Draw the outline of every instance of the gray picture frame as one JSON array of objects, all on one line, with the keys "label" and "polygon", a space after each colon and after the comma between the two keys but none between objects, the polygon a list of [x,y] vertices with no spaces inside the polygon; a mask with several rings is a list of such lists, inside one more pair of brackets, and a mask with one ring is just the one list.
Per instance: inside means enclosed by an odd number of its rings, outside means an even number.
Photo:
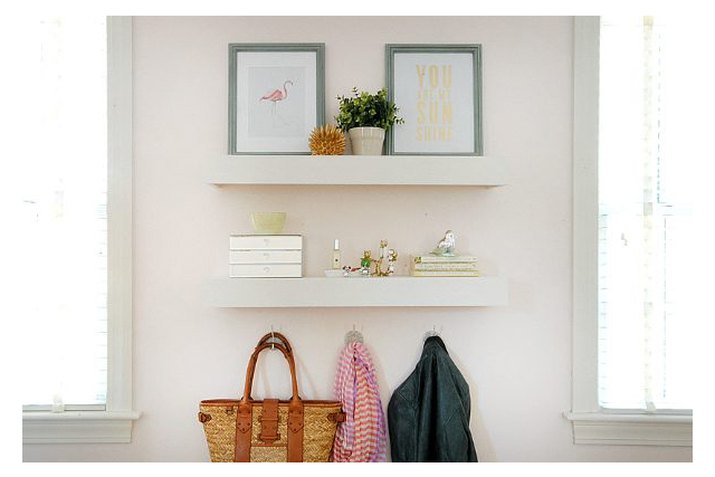
[{"label": "gray picture frame", "polygon": [[[388,90],[388,100],[395,102],[400,109],[399,114],[405,120],[404,124],[392,126],[386,138],[386,150],[388,155],[471,156],[479,156],[483,154],[482,83],[482,48],[480,44],[385,44],[385,60],[386,86]],[[439,145],[430,145],[432,150],[426,151],[412,145],[400,143],[400,136],[405,136],[399,128],[413,128],[419,119],[412,109],[399,104],[400,91],[410,89],[407,82],[415,82],[415,77],[409,78],[404,74],[396,73],[395,63],[399,55],[424,54],[430,56],[434,55],[435,60],[446,61],[450,58],[442,55],[453,55],[458,54],[467,55],[471,60],[471,89],[472,101],[458,103],[462,116],[466,114],[473,119],[473,133],[468,126],[468,132],[473,135],[473,141],[470,135],[466,145],[457,151],[445,149],[439,150]],[[464,110],[465,105],[471,105],[472,111]],[[403,138],[402,143],[408,143]]]},{"label": "gray picture frame", "polygon": [[[308,147],[309,131],[325,123],[325,43],[229,43],[228,48],[229,81],[228,88],[228,155],[306,155],[311,153]],[[253,144],[246,146],[239,136],[239,126],[248,123],[253,123],[252,118],[247,116],[252,113],[250,108],[240,108],[237,104],[248,100],[241,95],[246,95],[248,88],[239,86],[244,79],[238,72],[242,66],[239,60],[239,55],[244,53],[259,53],[274,64],[269,68],[276,68],[280,66],[280,58],[295,58],[315,55],[314,89],[315,99],[315,124],[303,125],[305,130],[304,145],[297,147],[298,135],[292,140],[296,146],[289,144],[279,148],[272,145],[281,141],[272,141],[270,136],[265,137],[265,141],[259,141],[257,145]],[[251,101],[259,101],[264,98],[273,110],[277,109],[277,100],[264,97],[260,99],[251,97]],[[302,88],[313,88],[312,82],[304,84]],[[283,85],[283,91],[287,91],[287,80]]]}]

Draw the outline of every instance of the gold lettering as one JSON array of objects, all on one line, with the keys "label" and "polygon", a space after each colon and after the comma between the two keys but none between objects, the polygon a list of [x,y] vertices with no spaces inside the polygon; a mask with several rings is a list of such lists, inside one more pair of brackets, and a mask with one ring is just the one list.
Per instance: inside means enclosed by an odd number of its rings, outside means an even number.
[{"label": "gold lettering", "polygon": [[438,122],[438,103],[435,101],[431,101],[429,104],[429,120],[430,124],[437,124]]},{"label": "gold lettering", "polygon": [[453,129],[451,126],[419,126],[416,131],[416,140],[422,142],[447,142],[452,141],[454,136]]},{"label": "gold lettering", "polygon": [[442,127],[441,126],[438,130],[439,134],[439,140],[444,142],[446,139],[447,131],[446,133],[446,128]]},{"label": "gold lettering", "polygon": [[419,81],[419,85],[420,89],[424,88],[424,81],[425,69],[425,65],[416,65],[417,73]]},{"label": "gold lettering", "polygon": [[425,102],[423,101],[418,101],[417,103],[418,115],[418,124],[424,124],[426,118],[425,117],[425,109],[424,111],[425,106]]},{"label": "gold lettering", "polygon": [[444,102],[442,108],[442,123],[447,124],[452,124],[453,120],[453,114],[452,103],[450,102]]},{"label": "gold lettering", "polygon": [[437,88],[439,83],[438,73],[438,69],[436,65],[430,65],[429,67],[429,71],[430,87],[433,88]]},{"label": "gold lettering", "polygon": [[447,89],[451,88],[452,82],[452,65],[444,65],[442,66],[442,70],[443,82],[442,87]]}]

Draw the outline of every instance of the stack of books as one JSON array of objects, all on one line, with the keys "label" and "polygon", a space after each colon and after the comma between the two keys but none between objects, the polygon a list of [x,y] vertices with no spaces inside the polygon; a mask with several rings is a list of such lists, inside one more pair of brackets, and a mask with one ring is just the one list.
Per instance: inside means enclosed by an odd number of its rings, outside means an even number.
[{"label": "stack of books", "polygon": [[426,254],[419,256],[413,256],[410,263],[410,275],[416,277],[479,277],[480,275],[477,265],[477,257],[468,255],[441,256]]}]

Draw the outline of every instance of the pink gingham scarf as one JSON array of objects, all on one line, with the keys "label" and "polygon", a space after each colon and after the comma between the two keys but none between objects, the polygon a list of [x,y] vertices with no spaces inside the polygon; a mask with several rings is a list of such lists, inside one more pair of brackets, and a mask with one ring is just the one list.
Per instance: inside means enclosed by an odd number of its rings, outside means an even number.
[{"label": "pink gingham scarf", "polygon": [[347,419],[338,426],[332,453],[332,461],[337,462],[386,462],[386,425],[373,364],[367,349],[363,343],[351,342],[346,345],[339,359],[334,388],[336,399],[341,402]]}]

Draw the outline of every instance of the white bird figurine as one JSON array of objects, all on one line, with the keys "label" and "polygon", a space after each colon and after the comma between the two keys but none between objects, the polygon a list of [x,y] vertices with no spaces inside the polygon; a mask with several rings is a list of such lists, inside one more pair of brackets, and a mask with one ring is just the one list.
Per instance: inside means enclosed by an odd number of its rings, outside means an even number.
[{"label": "white bird figurine", "polygon": [[437,247],[431,253],[432,255],[443,256],[454,256],[455,246],[455,241],[456,243],[454,232],[451,230],[447,230],[444,237],[438,244]]}]

